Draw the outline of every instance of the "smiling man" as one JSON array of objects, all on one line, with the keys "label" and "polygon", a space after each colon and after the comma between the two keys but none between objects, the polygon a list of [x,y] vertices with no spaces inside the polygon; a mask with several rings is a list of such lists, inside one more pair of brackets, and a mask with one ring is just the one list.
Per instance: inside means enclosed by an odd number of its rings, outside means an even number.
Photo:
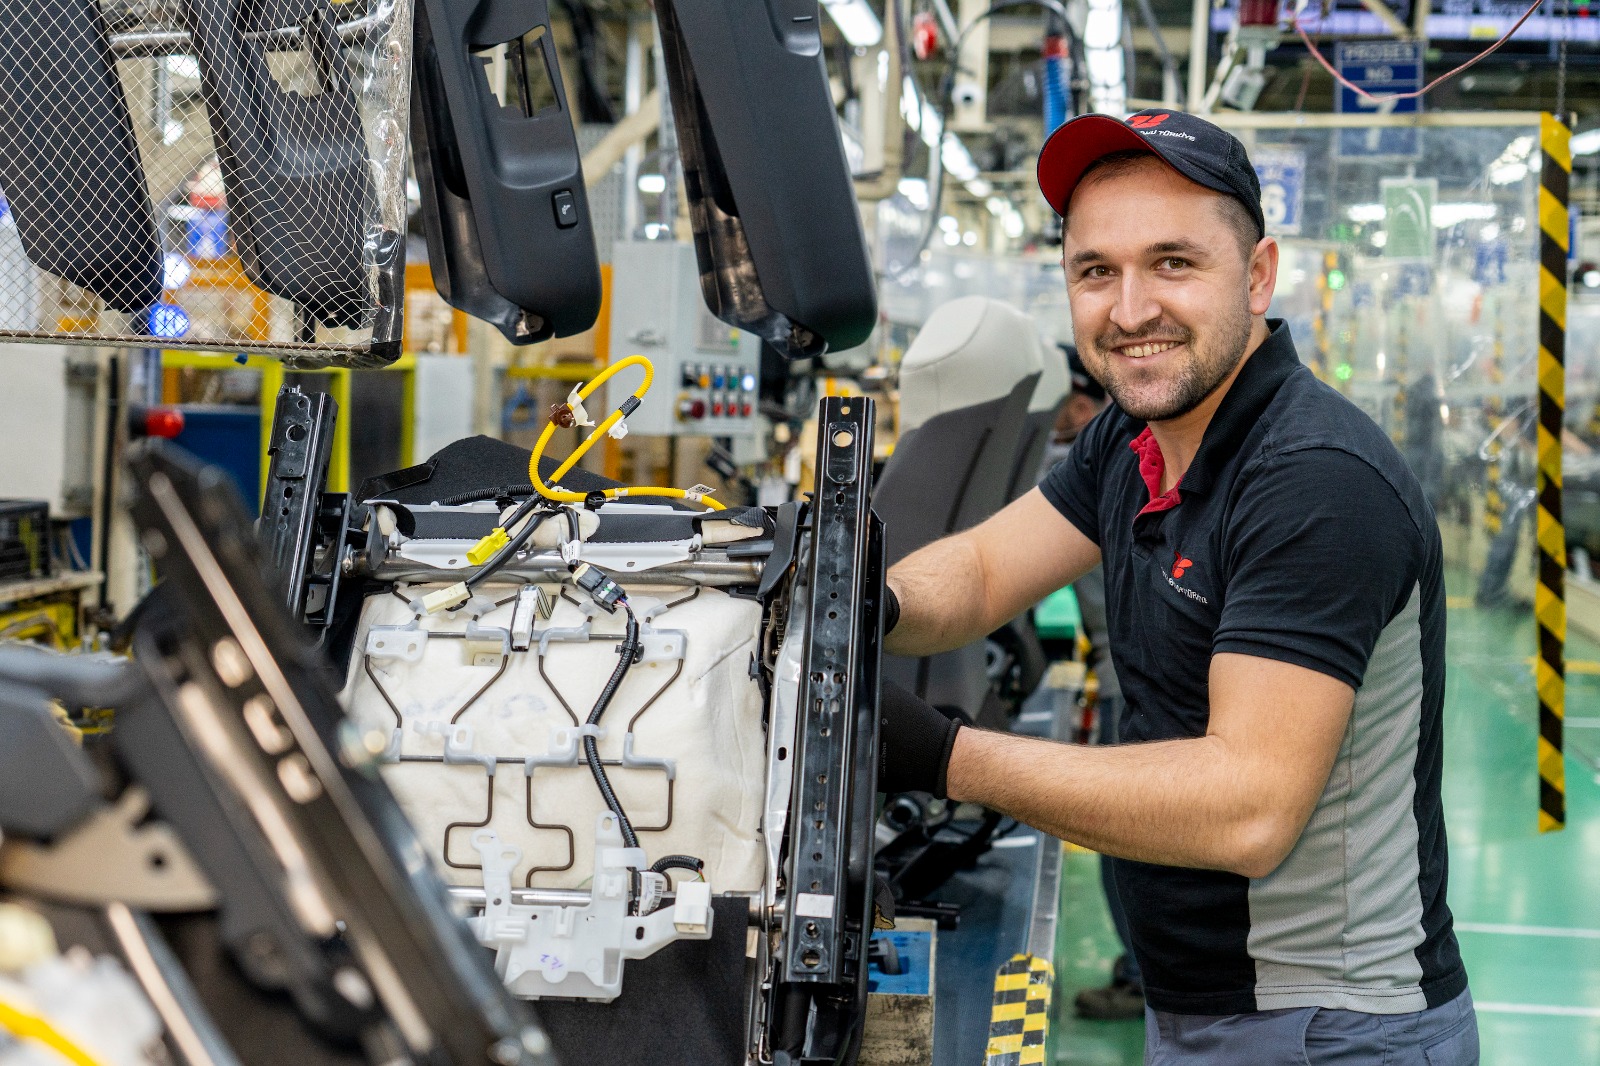
[{"label": "smiling man", "polygon": [[1126,120],[1086,115],[1057,130],[1039,155],[1040,189],[1065,221],[1063,261],[1080,357],[1117,404],[1093,421],[1043,484],[980,526],[926,547],[891,570],[888,651],[917,656],[964,645],[1103,562],[1111,650],[1125,700],[1118,747],[1077,747],[966,727],[898,689],[884,691],[881,788],[923,790],[987,806],[1110,856],[1145,985],[1147,1063],[1357,1063],[1453,1066],[1478,1062],[1477,1026],[1446,902],[1446,844],[1440,794],[1445,612],[1440,543],[1434,516],[1401,457],[1375,423],[1301,365],[1285,324],[1265,318],[1274,290],[1279,248],[1264,232],[1257,179],[1239,140],[1197,117],[1152,109]]}]

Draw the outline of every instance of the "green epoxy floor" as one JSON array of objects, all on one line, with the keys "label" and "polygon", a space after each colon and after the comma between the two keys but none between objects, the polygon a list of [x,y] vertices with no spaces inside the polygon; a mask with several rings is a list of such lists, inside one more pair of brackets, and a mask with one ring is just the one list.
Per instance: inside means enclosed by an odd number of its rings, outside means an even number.
[{"label": "green epoxy floor", "polygon": [[[1485,612],[1463,605],[1470,583],[1451,580],[1449,627],[1444,798],[1450,843],[1450,898],[1477,1008],[1484,1066],[1562,1066],[1600,1063],[1600,707],[1600,647],[1575,635],[1568,641],[1567,758],[1568,829],[1560,833],[1537,833],[1536,706],[1532,674],[1533,625],[1530,610]],[[1142,1022],[1087,1022],[1072,1016],[1073,994],[1104,982],[1118,949],[1099,891],[1097,856],[1071,849],[1065,857],[1054,1036],[1058,1063],[1091,1066],[1132,1066],[1142,1061]]]}]

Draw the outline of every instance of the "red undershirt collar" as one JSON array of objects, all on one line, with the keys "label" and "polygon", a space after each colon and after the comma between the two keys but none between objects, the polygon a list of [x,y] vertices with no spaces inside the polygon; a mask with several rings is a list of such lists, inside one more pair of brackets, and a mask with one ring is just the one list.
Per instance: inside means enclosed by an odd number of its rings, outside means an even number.
[{"label": "red undershirt collar", "polygon": [[1140,516],[1167,510],[1177,506],[1181,501],[1179,486],[1175,486],[1164,494],[1160,490],[1166,462],[1158,444],[1147,426],[1128,446],[1139,458],[1139,472],[1146,485],[1151,499],[1140,512]]}]

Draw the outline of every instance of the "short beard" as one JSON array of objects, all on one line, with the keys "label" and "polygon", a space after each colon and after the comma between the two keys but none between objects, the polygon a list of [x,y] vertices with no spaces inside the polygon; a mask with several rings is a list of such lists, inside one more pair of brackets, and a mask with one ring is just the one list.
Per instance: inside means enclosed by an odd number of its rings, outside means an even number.
[{"label": "short beard", "polygon": [[[1241,302],[1234,312],[1216,323],[1204,348],[1195,345],[1194,331],[1163,326],[1159,323],[1136,334],[1125,334],[1113,327],[1112,333],[1095,339],[1092,347],[1079,342],[1080,350],[1093,351],[1100,373],[1095,375],[1120,409],[1136,420],[1149,423],[1176,419],[1194,410],[1231,376],[1247,352],[1253,321],[1247,302]],[[1108,354],[1117,345],[1137,342],[1142,337],[1177,339],[1190,346],[1191,358],[1180,368],[1163,396],[1150,397],[1148,388],[1133,386],[1113,372],[1115,356]]]}]

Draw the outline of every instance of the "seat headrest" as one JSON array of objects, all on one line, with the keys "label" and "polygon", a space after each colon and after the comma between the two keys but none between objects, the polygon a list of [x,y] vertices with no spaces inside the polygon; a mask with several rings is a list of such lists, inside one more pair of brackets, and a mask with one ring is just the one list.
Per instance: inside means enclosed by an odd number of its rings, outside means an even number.
[{"label": "seat headrest", "polygon": [[1042,373],[1036,386],[1028,409],[1030,413],[1055,410],[1071,389],[1071,375],[1065,352],[1055,345],[1048,345],[1042,349]]},{"label": "seat headrest", "polygon": [[900,432],[903,436],[937,414],[1000,399],[1010,393],[1025,376],[1042,372],[1043,356],[1037,331],[1030,317],[1003,302],[984,296],[965,296],[934,310],[904,355],[900,371]]}]

